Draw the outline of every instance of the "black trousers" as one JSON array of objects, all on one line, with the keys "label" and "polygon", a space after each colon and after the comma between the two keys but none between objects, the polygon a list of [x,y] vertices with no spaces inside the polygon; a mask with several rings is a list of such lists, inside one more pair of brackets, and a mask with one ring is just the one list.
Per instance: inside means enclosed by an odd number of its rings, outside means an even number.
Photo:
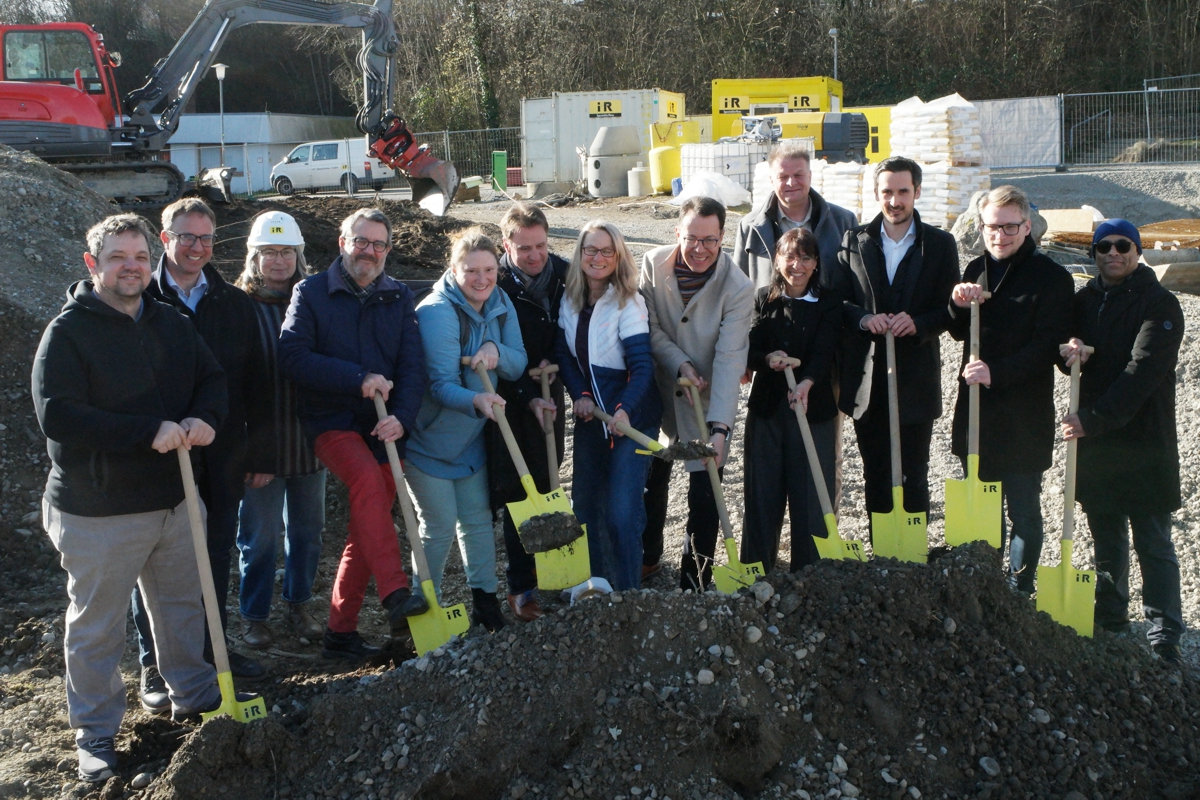
[{"label": "black trousers", "polygon": [[1130,560],[1129,553],[1130,529],[1142,574],[1143,615],[1150,625],[1146,635],[1152,644],[1177,644],[1185,628],[1181,607],[1181,583],[1180,570],[1171,536],[1171,514],[1137,514],[1125,515],[1090,510],[1085,506],[1088,524],[1094,540],[1096,564],[1095,621],[1098,626],[1110,626],[1128,621]]},{"label": "black trousers", "polygon": [[[868,410],[861,419],[855,420],[855,430],[863,463],[865,504],[867,512],[889,513],[893,510],[892,489],[890,432],[886,391],[873,393]],[[904,506],[907,511],[928,513],[930,506],[928,472],[930,447],[934,421],[900,425],[900,447]]]},{"label": "black trousers", "polygon": [[[711,581],[712,565],[720,528],[720,521],[711,481],[706,470],[689,473],[688,512],[680,571],[680,587],[684,589],[704,590]],[[643,564],[648,566],[658,563],[663,553],[663,533],[666,517],[672,463],[653,459],[644,497],[647,511],[647,523],[643,535]],[[717,473],[723,478],[723,467]]]}]

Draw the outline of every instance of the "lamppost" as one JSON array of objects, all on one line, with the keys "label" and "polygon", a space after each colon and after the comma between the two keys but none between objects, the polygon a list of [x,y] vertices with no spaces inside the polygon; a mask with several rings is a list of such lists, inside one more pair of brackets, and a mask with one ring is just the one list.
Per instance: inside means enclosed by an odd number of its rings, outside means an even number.
[{"label": "lamppost", "polygon": [[833,75],[834,81],[838,79],[838,28],[831,28],[828,34],[833,40]]},{"label": "lamppost", "polygon": [[[220,166],[225,167],[225,132],[224,115],[223,92],[223,81],[228,66],[222,63],[212,64],[212,68],[215,72],[219,85],[219,107],[220,129]],[[835,77],[836,75],[836,54],[835,56]]]}]

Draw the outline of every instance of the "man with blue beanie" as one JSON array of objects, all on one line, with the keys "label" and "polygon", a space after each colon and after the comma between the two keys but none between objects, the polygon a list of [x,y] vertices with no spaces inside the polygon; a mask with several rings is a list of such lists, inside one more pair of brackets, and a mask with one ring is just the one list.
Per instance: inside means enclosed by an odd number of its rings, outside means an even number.
[{"label": "man with blue beanie", "polygon": [[[1147,636],[1155,652],[1170,664],[1181,663],[1179,641],[1184,629],[1181,607],[1180,571],[1171,537],[1171,514],[1181,507],[1180,468],[1175,416],[1175,371],[1185,323],[1178,299],[1159,284],[1152,269],[1138,263],[1142,247],[1138,229],[1125,219],[1112,219],[1100,225],[1094,233],[1091,252],[1099,272],[1075,297],[1072,319],[1072,340],[1060,350],[1068,368],[1077,357],[1082,363],[1080,409],[1061,420],[1064,439],[1079,439],[1077,492],[1094,539],[1097,576],[1095,626],[1114,633],[1128,630],[1129,529],[1141,568],[1144,616],[1151,623]],[[1096,349],[1090,356],[1082,351],[1084,344]]]}]

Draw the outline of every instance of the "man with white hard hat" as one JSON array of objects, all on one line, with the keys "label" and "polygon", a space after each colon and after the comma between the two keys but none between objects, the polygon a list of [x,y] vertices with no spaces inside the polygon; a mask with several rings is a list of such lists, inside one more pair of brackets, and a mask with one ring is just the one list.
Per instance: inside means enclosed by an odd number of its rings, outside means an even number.
[{"label": "man with white hard hat", "polygon": [[315,642],[324,630],[308,607],[321,551],[321,536],[324,525],[326,469],[318,461],[299,421],[297,388],[281,372],[276,349],[293,287],[307,276],[303,236],[294,218],[281,211],[269,211],[255,218],[247,242],[248,249],[243,272],[235,284],[253,299],[258,323],[254,343],[262,353],[271,391],[255,399],[269,411],[270,426],[263,426],[249,442],[249,452],[273,458],[272,479],[261,486],[248,486],[240,510],[237,542],[241,558],[240,612],[245,624],[243,640],[249,647],[260,649],[270,647],[274,639],[267,625],[274,585],[278,531],[285,530],[286,542],[282,595],[287,604],[286,618],[296,635]]}]

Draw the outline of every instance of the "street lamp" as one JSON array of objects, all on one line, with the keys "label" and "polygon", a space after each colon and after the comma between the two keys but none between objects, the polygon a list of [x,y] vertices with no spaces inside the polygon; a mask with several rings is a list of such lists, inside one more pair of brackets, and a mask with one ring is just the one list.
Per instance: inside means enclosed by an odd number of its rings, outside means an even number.
[{"label": "street lamp", "polygon": [[[223,81],[228,66],[222,63],[212,64],[212,68],[215,72],[219,85],[219,107],[220,129],[220,142],[221,146],[220,157],[220,166],[225,167],[225,132],[224,115],[223,92]],[[835,56],[835,77],[836,75],[836,54]],[[835,52],[836,50],[836,39],[835,41]]]},{"label": "street lamp", "polygon": [[833,40],[833,75],[834,81],[838,79],[838,28],[831,28],[828,34]]}]

